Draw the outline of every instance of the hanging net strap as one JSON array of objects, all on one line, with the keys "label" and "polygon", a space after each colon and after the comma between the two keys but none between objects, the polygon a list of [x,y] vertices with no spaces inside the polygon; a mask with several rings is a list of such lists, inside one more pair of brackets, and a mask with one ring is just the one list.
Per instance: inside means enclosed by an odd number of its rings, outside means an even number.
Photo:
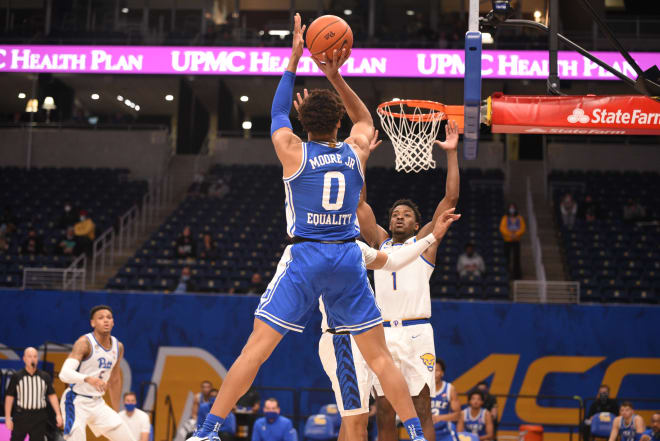
[{"label": "hanging net strap", "polygon": [[436,167],[432,156],[433,145],[441,125],[441,121],[445,118],[444,105],[430,101],[406,100],[399,100],[380,104],[377,110],[383,128],[393,144],[396,158],[395,163],[395,171],[418,172]]}]

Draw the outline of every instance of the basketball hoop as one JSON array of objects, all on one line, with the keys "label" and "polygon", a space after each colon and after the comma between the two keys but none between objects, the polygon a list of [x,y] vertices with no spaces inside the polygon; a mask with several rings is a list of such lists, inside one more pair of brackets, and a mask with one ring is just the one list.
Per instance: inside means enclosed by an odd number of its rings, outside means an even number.
[{"label": "basketball hoop", "polygon": [[395,171],[416,172],[436,167],[432,155],[433,144],[436,139],[443,119],[446,119],[445,110],[446,106],[438,102],[422,100],[395,100],[380,104],[377,109],[381,124],[393,144],[396,158]]}]

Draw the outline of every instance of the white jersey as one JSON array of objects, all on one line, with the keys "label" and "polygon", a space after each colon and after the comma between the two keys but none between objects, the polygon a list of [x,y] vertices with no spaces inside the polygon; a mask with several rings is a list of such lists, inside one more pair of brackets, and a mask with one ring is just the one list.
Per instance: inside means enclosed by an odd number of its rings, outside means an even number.
[{"label": "white jersey", "polygon": [[[426,318],[430,318],[431,314],[430,288],[429,281],[435,267],[420,254],[419,258],[395,273],[382,270],[374,270],[374,277],[376,300],[382,312],[383,319],[387,321]],[[406,246],[416,242],[416,237],[412,237],[402,244],[393,244],[391,238],[381,244],[380,250],[388,254],[394,252],[397,246]]]},{"label": "white jersey", "polygon": [[[99,378],[107,382],[110,376],[112,368],[114,367],[118,359],[119,353],[118,341],[115,337],[111,337],[111,348],[108,350],[95,340],[93,333],[89,333],[84,336],[89,340],[91,348],[91,352],[89,356],[81,362],[79,367],[78,372],[86,376]],[[99,391],[95,387],[87,383],[73,384],[72,389],[74,393],[81,395],[95,397],[104,395]]]},{"label": "white jersey", "polygon": [[[377,250],[371,247],[362,241],[356,240],[356,242],[360,249],[362,253],[363,257],[363,262],[365,266],[371,263],[376,259],[378,252]],[[319,308],[322,315],[322,332],[326,332],[328,328],[327,321],[327,317],[324,304],[321,297],[319,297]]]}]

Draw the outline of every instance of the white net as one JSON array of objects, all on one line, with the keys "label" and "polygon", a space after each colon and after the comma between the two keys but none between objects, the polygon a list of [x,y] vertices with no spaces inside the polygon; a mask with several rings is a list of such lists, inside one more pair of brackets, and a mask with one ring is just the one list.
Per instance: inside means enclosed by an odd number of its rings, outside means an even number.
[{"label": "white net", "polygon": [[378,112],[382,126],[393,144],[395,153],[395,171],[416,172],[436,167],[432,156],[433,144],[436,139],[444,116],[444,112],[425,107],[420,107],[418,102],[397,101],[379,107]]}]

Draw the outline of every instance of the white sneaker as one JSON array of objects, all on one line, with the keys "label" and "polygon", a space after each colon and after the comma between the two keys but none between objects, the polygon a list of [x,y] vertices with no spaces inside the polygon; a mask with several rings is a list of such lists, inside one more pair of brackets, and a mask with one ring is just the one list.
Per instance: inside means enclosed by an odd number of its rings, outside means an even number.
[{"label": "white sneaker", "polygon": [[198,435],[194,435],[190,438],[189,438],[185,441],[222,441],[217,433],[213,432],[213,433],[205,435],[200,436]]}]

